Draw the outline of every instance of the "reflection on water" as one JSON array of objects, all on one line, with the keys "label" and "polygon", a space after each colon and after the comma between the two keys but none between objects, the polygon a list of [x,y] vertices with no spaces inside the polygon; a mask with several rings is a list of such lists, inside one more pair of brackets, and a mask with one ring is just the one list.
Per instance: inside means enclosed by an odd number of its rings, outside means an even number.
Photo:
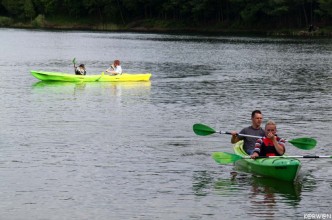
[{"label": "reflection on water", "polygon": [[94,87],[104,87],[117,86],[123,88],[129,88],[146,87],[150,87],[151,85],[151,81],[137,82],[69,82],[51,81],[39,81],[33,84],[33,88],[46,87],[58,87],[71,86],[75,85],[76,86],[87,85],[87,84]]},{"label": "reflection on water", "polygon": [[282,196],[284,200],[284,202],[292,206],[297,206],[301,200],[301,192],[303,187],[302,183],[298,182],[288,182],[276,180],[268,178],[252,176],[252,197],[254,201],[255,196],[260,194],[261,192],[266,193],[263,198],[270,199],[274,201],[275,194],[276,195]]},{"label": "reflection on water", "polygon": [[193,187],[192,187],[195,194],[195,195],[200,196],[206,196],[208,193],[208,191],[206,190],[210,189],[213,181],[213,177],[209,172],[205,171],[196,171],[198,172],[194,172],[193,177]]},{"label": "reflection on water", "polygon": [[70,82],[44,81],[40,81],[32,85],[34,90],[43,93],[65,93],[67,92],[75,94],[75,92],[81,91],[87,89],[93,90],[97,88],[107,91],[110,95],[120,96],[123,94],[131,94],[136,93],[141,95],[149,93],[151,88],[151,81],[143,82]]},{"label": "reflection on water", "polygon": [[307,172],[305,173],[300,173],[300,175],[298,179],[298,183],[299,182],[303,185],[302,190],[303,188],[303,192],[313,192],[316,188],[317,190],[317,178],[312,175],[311,173]]},{"label": "reflection on water", "polygon": [[219,190],[223,190],[228,187],[232,185],[233,186],[238,186],[241,190],[241,186],[245,185],[252,186],[252,192],[261,192],[266,191],[269,193],[273,192],[275,193],[279,193],[287,198],[291,200],[297,200],[299,201],[302,188],[302,183],[298,182],[291,182],[281,181],[269,178],[253,176],[254,175],[240,174],[236,177],[232,176],[228,179],[219,179],[215,184],[215,188]]},{"label": "reflection on water", "polygon": [[250,206],[248,214],[258,217],[273,217],[278,210],[277,204],[282,203],[293,208],[298,206],[301,200],[301,196],[302,184],[298,182],[290,182],[278,181],[273,179],[253,177],[251,184],[251,193],[249,194]]},{"label": "reflection on water", "polygon": [[[215,179],[215,174],[207,171],[198,171],[193,174],[192,190],[196,196],[209,196],[211,191],[215,191],[217,196],[228,201],[228,203],[239,203],[238,213],[234,216],[243,216],[243,211],[247,216],[251,216],[252,218],[269,219],[279,218],[283,216],[291,216],[294,214],[287,211],[293,209],[299,207],[302,199],[302,193],[304,188],[308,187],[312,183],[302,182],[290,182],[280,181],[268,178],[257,177],[250,174],[242,173],[234,174],[234,171],[230,172],[229,177],[219,178]],[[280,209],[285,210],[284,213],[280,213]],[[226,211],[225,214],[227,216]]]},{"label": "reflection on water", "polygon": [[[291,217],[295,215],[293,210],[301,207],[302,200],[304,194],[315,191],[317,187],[316,179],[314,177],[307,173],[294,182],[289,182],[277,180],[271,178],[259,177],[246,173],[231,171],[228,177],[219,178],[215,179],[216,174],[206,171],[197,171],[193,173],[192,190],[196,196],[209,196],[212,190],[217,193],[215,194],[231,203],[237,203],[244,208],[239,211],[238,216],[243,216],[243,212],[255,219],[276,219],[287,216]],[[298,216],[304,215],[301,212]],[[280,210],[284,210],[281,213]]]}]

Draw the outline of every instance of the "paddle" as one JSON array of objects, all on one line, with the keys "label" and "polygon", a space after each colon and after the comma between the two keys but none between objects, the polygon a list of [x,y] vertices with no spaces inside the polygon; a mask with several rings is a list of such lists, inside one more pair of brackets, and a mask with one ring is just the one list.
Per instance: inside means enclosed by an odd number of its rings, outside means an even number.
[{"label": "paddle", "polygon": [[[233,163],[239,160],[244,159],[251,159],[251,157],[249,156],[242,156],[244,157],[235,154],[224,152],[214,152],[212,155],[212,157],[217,163],[222,164],[226,164]],[[307,155],[305,156],[262,156],[256,157],[256,159],[261,158],[332,158],[332,156],[325,156],[311,155]]]},{"label": "paddle", "polygon": [[104,75],[104,72],[102,72],[99,78],[94,81],[99,81],[101,77],[105,76]]},{"label": "paddle", "polygon": [[76,68],[75,64],[76,66],[76,58],[73,58],[72,63],[74,64],[74,68]]},{"label": "paddle", "polygon": [[[285,140],[300,149],[307,150],[313,149],[316,146],[317,142],[316,140],[311,138],[305,137],[301,138],[298,138],[290,140]],[[195,134],[202,136],[204,136],[209,135],[214,133],[225,134],[231,134],[230,132],[216,131],[212,128],[206,125],[202,124],[194,124],[193,126],[193,130]],[[244,134],[237,134],[240,136],[258,138],[263,138],[259,136],[248,135]]]}]

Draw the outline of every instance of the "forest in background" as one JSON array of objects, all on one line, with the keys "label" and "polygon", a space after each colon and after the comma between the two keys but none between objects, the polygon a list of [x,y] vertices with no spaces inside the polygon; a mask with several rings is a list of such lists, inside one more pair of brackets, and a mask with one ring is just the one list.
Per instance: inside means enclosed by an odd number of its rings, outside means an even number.
[{"label": "forest in background", "polygon": [[190,30],[203,31],[244,30],[248,31],[253,30],[269,31],[274,30],[303,30],[307,32],[313,32],[317,30],[331,32],[332,20],[332,0],[0,0],[0,27],[60,28],[90,29],[105,30]]}]

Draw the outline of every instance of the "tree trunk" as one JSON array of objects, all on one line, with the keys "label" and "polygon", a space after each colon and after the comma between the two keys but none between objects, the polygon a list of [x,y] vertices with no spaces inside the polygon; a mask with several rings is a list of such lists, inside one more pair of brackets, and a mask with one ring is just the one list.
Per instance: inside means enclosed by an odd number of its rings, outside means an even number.
[{"label": "tree trunk", "polygon": [[302,6],[304,14],[306,27],[308,27],[308,19],[306,11],[304,4],[302,4]]}]

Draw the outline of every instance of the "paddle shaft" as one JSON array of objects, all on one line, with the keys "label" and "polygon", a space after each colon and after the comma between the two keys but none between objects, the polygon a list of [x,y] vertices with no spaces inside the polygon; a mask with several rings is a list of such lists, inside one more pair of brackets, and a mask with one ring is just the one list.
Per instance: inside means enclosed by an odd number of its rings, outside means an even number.
[{"label": "paddle shaft", "polygon": [[[332,156],[327,156],[311,155],[307,155],[303,156],[259,156],[254,159],[263,158],[332,158]],[[251,157],[249,156],[244,156],[246,157],[242,157],[242,159],[251,159]]]},{"label": "paddle shaft", "polygon": [[102,72],[99,78],[95,80],[98,81],[99,81],[102,76],[104,76],[104,72]]},{"label": "paddle shaft", "polygon": [[76,59],[75,57],[72,61],[72,62],[74,66],[75,69],[76,67]]},{"label": "paddle shaft", "polygon": [[[238,134],[237,135],[246,137],[259,138],[263,138],[259,136],[258,136],[243,134]],[[229,132],[216,131],[216,133],[225,134],[226,134],[233,135],[231,134],[233,133]]]},{"label": "paddle shaft", "polygon": [[[299,138],[286,141],[292,144],[300,149],[307,150],[309,150],[315,147],[317,143],[318,142],[314,139],[305,137],[303,138]],[[208,126],[203,124],[194,124],[193,127],[195,134],[202,136],[210,135],[214,133],[225,134],[233,135],[232,134],[231,132],[216,131]],[[261,138],[263,137],[252,135],[242,134],[238,134],[236,135],[241,136],[255,138]]]},{"label": "paddle shaft", "polygon": [[[250,137],[259,139],[260,138],[264,138],[260,136],[251,135],[243,134],[237,134],[237,135],[245,137]],[[230,132],[216,131],[216,133],[225,134],[227,134],[232,135],[232,133]],[[288,141],[286,140],[285,140],[286,142]]]},{"label": "paddle shaft", "polygon": [[[237,134],[237,135],[245,137],[250,137],[259,139],[260,138],[264,138],[260,136],[259,136],[244,134]],[[214,131],[215,133],[224,134],[232,135],[232,133],[231,132],[223,131]]]}]

